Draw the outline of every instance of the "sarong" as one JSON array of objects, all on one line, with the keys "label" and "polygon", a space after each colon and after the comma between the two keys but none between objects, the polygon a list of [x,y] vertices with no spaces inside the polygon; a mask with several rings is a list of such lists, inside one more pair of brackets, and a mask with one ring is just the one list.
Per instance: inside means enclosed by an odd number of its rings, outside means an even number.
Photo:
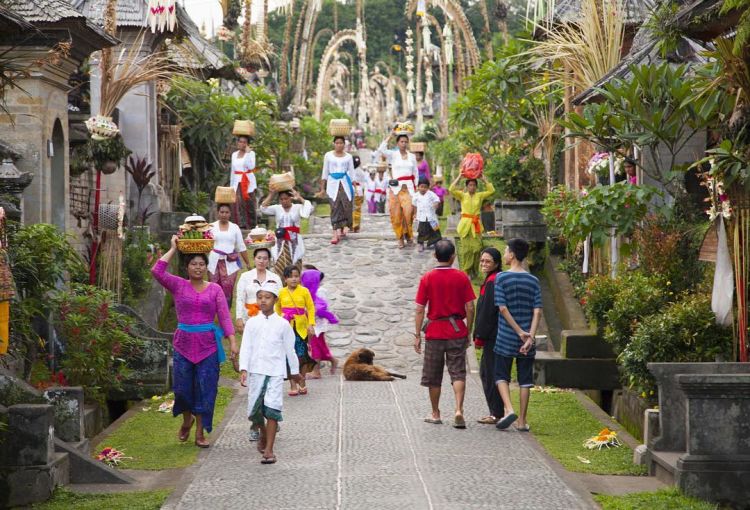
[{"label": "sarong", "polygon": [[[300,373],[305,372],[311,372],[317,362],[310,356],[307,339],[303,339],[295,330],[295,351],[298,357]],[[287,375],[290,375],[289,367],[287,362]]]},{"label": "sarong", "polygon": [[397,195],[390,192],[390,215],[392,227],[397,239],[401,239],[405,236],[410,241],[413,237],[413,220],[415,211],[412,202],[412,197],[407,189],[404,185]]},{"label": "sarong", "polygon": [[352,201],[347,196],[342,184],[340,182],[335,202],[329,198],[329,202],[331,209],[331,223],[333,229],[342,229],[346,227],[352,228],[353,214],[353,208]]},{"label": "sarong", "polygon": [[352,228],[354,232],[359,232],[361,223],[362,207],[364,201],[364,197],[360,196],[355,196],[354,201]]},{"label": "sarong", "polygon": [[218,386],[220,366],[218,360],[217,353],[213,353],[195,365],[175,350],[173,354],[173,388],[175,396],[173,411],[173,416],[177,416],[187,411],[194,415],[201,417],[204,429],[210,433],[212,429],[212,422]]},{"label": "sarong", "polygon": [[216,273],[209,273],[209,281],[220,285],[224,293],[229,308],[231,309],[234,290],[236,280],[240,272],[236,271],[230,275],[227,274],[226,264],[226,260],[220,260],[217,262]]},{"label": "sarong", "polygon": [[432,225],[428,221],[418,222],[418,236],[417,241],[420,243],[425,243],[430,247],[442,238],[441,233],[439,229],[433,229]]},{"label": "sarong", "polygon": [[277,421],[282,421],[283,393],[283,377],[279,376],[269,376],[261,374],[250,373],[248,377],[248,418],[254,426],[263,426],[265,419],[273,419]]},{"label": "sarong", "polygon": [[320,335],[315,335],[309,338],[309,343],[310,357],[316,361],[333,361],[333,356],[326,342],[325,333],[321,333]]},{"label": "sarong", "polygon": [[441,200],[436,210],[437,217],[438,216],[442,216],[444,211],[444,200]]},{"label": "sarong", "polygon": [[282,241],[282,246],[278,253],[279,253],[273,267],[273,272],[278,275],[282,276],[285,268],[288,266],[293,265],[302,271],[302,259],[298,260],[296,263],[292,264],[293,257],[292,256],[292,241]]},{"label": "sarong", "polygon": [[473,236],[470,235],[460,238],[458,253],[460,265],[460,269],[466,273],[471,278],[477,276],[479,273],[479,261],[483,247],[481,236]]},{"label": "sarong", "polygon": [[247,199],[243,198],[241,187],[239,184],[235,190],[236,194],[236,202],[232,206],[232,214],[233,218],[240,228],[245,229],[251,229],[255,227],[257,223],[257,215],[256,192],[257,191],[249,192]]},{"label": "sarong", "polygon": [[383,214],[385,213],[386,202],[384,198],[376,203],[377,211],[378,213]]}]

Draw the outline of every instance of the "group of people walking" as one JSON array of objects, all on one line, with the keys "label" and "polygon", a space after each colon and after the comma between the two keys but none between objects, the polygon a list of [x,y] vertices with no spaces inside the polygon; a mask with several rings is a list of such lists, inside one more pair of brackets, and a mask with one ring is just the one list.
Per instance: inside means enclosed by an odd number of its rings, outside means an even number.
[{"label": "group of people walking", "polygon": [[[195,446],[209,447],[204,432],[211,432],[220,365],[226,358],[222,339],[227,338],[231,360],[248,389],[248,416],[252,424],[250,438],[257,441],[263,464],[277,462],[273,447],[283,407],[283,380],[290,380],[289,396],[307,395],[307,378],[320,378],[320,362],[330,361],[334,373],[337,363],[326,343],[325,332],[339,321],[329,307],[322,284],[325,275],[314,266],[302,264],[305,250],[300,228],[302,219],[310,216],[314,207],[295,190],[268,194],[258,208],[241,200],[255,200],[254,155],[243,138],[232,158],[230,182],[238,190],[237,205],[217,204],[217,221],[211,225],[215,246],[211,252],[183,256],[187,279],[172,275],[166,269],[177,251],[177,237],[152,270],[155,279],[173,294],[178,325],[174,335],[174,415],[184,418],[178,432],[179,441],[187,441],[195,424]],[[535,335],[542,310],[538,280],[523,270],[522,263],[528,252],[528,244],[518,239],[510,240],[504,256],[493,248],[482,248],[479,214],[482,201],[495,192],[491,184],[483,180],[487,190],[479,192],[477,179],[467,179],[465,190],[458,190],[458,176],[446,192],[436,182],[432,190],[427,162],[408,151],[409,137],[398,135],[395,150],[389,150],[387,138],[377,152],[391,166],[389,176],[385,166],[377,167],[378,179],[358,171],[358,158],[344,151],[344,139],[336,136],[333,150],[325,155],[320,189],[331,205],[332,244],[337,244],[358,226],[356,212],[366,200],[370,211],[381,211],[379,194],[388,195],[391,224],[402,248],[414,240],[413,223],[416,218],[419,247],[434,246],[437,267],[422,277],[416,297],[415,350],[422,353],[422,333],[425,337],[422,385],[428,386],[432,410],[425,422],[442,423],[439,405],[443,368],[447,366],[456,398],[455,427],[466,428],[463,411],[466,371],[466,350],[472,330],[475,344],[485,349],[480,371],[490,414],[478,421],[505,428],[518,419],[518,430],[527,430],[526,409],[531,385]],[[233,211],[247,227],[255,224],[257,210],[276,219],[276,240],[271,247],[254,249],[252,265],[240,225],[230,222]],[[453,268],[457,250],[451,241],[441,238],[438,216],[448,190],[461,203],[462,213],[458,228],[463,271]],[[509,394],[510,370],[513,358],[517,364],[521,398],[520,418],[514,413]],[[468,273],[481,269],[485,276],[477,303]],[[503,258],[510,269],[501,273]],[[235,334],[242,334],[241,348]],[[243,261],[248,270],[240,275]],[[229,311],[234,303],[234,322]]]}]

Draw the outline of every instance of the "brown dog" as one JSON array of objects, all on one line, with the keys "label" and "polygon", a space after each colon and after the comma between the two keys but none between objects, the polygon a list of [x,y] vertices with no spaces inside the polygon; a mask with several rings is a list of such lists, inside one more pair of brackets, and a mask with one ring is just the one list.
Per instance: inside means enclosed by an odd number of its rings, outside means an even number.
[{"label": "brown dog", "polygon": [[343,372],[345,380],[354,381],[391,381],[395,378],[406,379],[405,375],[398,374],[388,371],[382,367],[373,364],[375,353],[371,350],[364,348],[355,350],[351,353],[344,364]]}]

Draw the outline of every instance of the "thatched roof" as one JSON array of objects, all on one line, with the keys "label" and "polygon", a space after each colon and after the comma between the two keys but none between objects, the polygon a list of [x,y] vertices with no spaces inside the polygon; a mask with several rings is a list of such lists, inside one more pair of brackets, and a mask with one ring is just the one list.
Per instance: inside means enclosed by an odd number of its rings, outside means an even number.
[{"label": "thatched roof", "polygon": [[[684,35],[680,41],[674,59],[683,62],[698,62],[706,60],[699,53],[706,48],[702,42],[702,34],[713,34],[705,38],[709,40],[727,29],[727,24],[731,22],[731,15],[720,19],[716,16],[723,0],[683,0],[682,6],[678,11],[675,21],[682,29]],[[611,70],[594,85],[574,98],[571,103],[578,105],[592,101],[599,97],[598,90],[615,78],[626,79],[631,75],[629,68],[633,65],[659,63],[664,61],[657,46],[658,39],[647,26],[643,24],[636,34],[628,54]],[[714,20],[709,22],[697,24],[692,22],[699,17],[706,17]]]},{"label": "thatched roof", "polygon": [[[624,0],[623,5],[625,12],[626,25],[639,25],[646,20],[653,6],[655,0]],[[558,0],[555,4],[553,17],[553,21],[559,23],[569,23],[574,24],[580,16],[582,8],[582,4],[581,0]]]}]

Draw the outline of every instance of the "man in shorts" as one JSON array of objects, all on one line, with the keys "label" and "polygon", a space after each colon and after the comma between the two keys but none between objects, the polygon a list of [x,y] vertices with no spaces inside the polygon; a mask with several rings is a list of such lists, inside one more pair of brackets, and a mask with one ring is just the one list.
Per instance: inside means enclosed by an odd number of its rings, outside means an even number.
[{"label": "man in shorts", "polygon": [[425,331],[425,349],[421,385],[428,387],[432,409],[432,413],[423,421],[437,425],[442,423],[439,405],[444,365],[447,366],[455,396],[455,414],[453,426],[462,429],[466,427],[463,411],[466,374],[466,350],[469,344],[469,332],[466,324],[473,324],[475,295],[470,281],[465,273],[452,267],[456,254],[455,246],[450,240],[444,239],[435,243],[435,257],[438,263],[436,268],[428,272],[421,278],[416,297],[415,334],[415,350],[418,354],[422,352],[421,343],[422,330],[426,310],[428,321]]}]

